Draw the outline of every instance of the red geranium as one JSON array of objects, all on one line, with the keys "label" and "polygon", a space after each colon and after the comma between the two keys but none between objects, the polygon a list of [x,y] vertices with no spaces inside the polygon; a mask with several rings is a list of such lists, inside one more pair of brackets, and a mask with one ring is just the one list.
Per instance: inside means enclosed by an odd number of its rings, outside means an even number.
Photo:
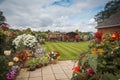
[{"label": "red geranium", "polygon": [[79,72],[80,70],[80,66],[76,66],[73,68],[74,72]]}]

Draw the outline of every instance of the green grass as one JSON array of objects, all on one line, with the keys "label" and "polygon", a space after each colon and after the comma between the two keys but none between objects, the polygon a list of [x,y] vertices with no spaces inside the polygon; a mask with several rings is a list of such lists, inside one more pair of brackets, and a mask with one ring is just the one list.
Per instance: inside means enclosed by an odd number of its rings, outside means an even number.
[{"label": "green grass", "polygon": [[43,47],[47,48],[46,49],[46,53],[50,52],[48,51],[59,50],[61,55],[60,57],[60,60],[67,60],[72,59],[76,59],[78,55],[79,54],[88,50],[88,46],[89,42],[46,42],[46,43]]}]

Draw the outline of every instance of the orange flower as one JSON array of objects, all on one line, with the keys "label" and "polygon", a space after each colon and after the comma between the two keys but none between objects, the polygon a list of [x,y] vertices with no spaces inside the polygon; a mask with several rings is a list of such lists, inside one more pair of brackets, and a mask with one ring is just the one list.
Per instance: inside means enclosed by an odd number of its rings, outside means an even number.
[{"label": "orange flower", "polygon": [[23,50],[24,53],[28,52],[26,51],[28,50]]},{"label": "orange flower", "polygon": [[97,53],[97,49],[95,48],[94,47],[91,51],[92,54],[96,54]]},{"label": "orange flower", "polygon": [[104,52],[104,50],[102,49],[98,49],[97,52],[102,55]]},{"label": "orange flower", "polygon": [[59,50],[54,51],[56,52],[59,57],[60,55],[60,54]]},{"label": "orange flower", "polygon": [[18,52],[16,55],[16,57],[20,58],[19,59],[19,60],[17,61],[22,62],[27,59],[27,55],[26,50],[25,50]]}]

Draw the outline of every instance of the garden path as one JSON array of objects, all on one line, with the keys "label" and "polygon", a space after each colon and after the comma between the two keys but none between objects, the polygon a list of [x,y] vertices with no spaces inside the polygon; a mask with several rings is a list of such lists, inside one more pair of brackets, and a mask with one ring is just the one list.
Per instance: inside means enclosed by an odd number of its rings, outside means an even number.
[{"label": "garden path", "polygon": [[71,80],[69,79],[73,76],[72,75],[73,70],[72,69],[74,65],[74,62],[70,60],[65,60],[67,61],[58,61],[57,64],[50,64],[44,67],[37,69],[34,71],[28,71],[25,69],[21,69],[20,73],[19,74],[16,79],[17,80]]}]

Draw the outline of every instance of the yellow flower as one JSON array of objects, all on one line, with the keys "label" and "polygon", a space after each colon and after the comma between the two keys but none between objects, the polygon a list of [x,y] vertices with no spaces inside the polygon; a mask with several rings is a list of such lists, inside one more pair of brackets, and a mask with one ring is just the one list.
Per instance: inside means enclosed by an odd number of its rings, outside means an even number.
[{"label": "yellow flower", "polygon": [[101,49],[96,50],[98,51],[98,53],[102,55],[104,52],[104,51],[105,50]]},{"label": "yellow flower", "polygon": [[13,66],[14,64],[14,62],[9,62],[8,64],[9,66]]},{"label": "yellow flower", "polygon": [[94,47],[91,51],[92,54],[96,54],[97,53],[97,49],[95,48]]},{"label": "yellow flower", "polygon": [[14,57],[13,60],[17,62],[19,59],[18,57]]},{"label": "yellow flower", "polygon": [[11,50],[5,50],[4,53],[7,57],[8,56],[11,54]]}]

